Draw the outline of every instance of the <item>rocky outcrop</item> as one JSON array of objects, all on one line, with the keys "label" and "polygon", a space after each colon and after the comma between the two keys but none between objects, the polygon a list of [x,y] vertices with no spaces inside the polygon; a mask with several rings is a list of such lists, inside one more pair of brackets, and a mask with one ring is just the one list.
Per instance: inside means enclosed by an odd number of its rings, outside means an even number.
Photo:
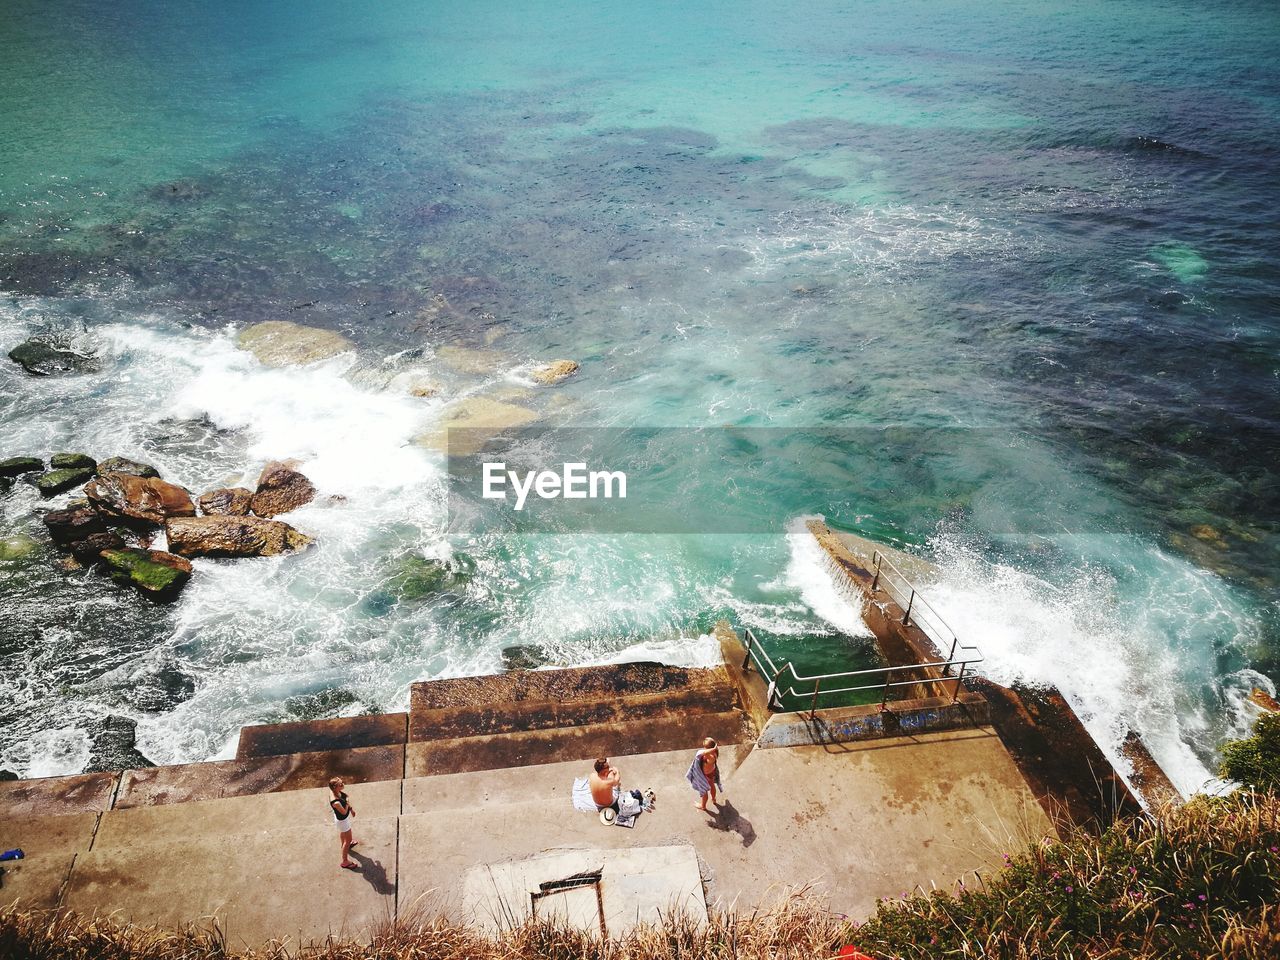
[{"label": "rocky outcrop", "polygon": [[118,584],[136,587],[142,595],[157,602],[166,602],[174,599],[189,580],[193,569],[189,561],[171,553],[133,548],[102,551],[100,557],[109,574]]},{"label": "rocky outcrop", "polygon": [[250,513],[253,492],[243,487],[221,488],[209,491],[199,496],[196,501],[201,513],[208,516],[244,516]]},{"label": "rocky outcrop", "polygon": [[257,488],[252,497],[251,510],[256,516],[269,518],[290,511],[311,501],[315,497],[316,489],[304,475],[295,470],[296,461],[268,462],[260,475]]},{"label": "rocky outcrop", "polygon": [[91,372],[98,370],[98,362],[92,354],[81,353],[39,338],[31,338],[9,352],[9,358],[20,365],[31,375],[46,376],[70,373]]},{"label": "rocky outcrop", "polygon": [[170,551],[183,556],[238,557],[271,556],[302,549],[314,541],[284,522],[247,516],[205,516],[190,518],[174,518],[165,525]]},{"label": "rocky outcrop", "polygon": [[0,460],[0,478],[10,478],[19,476],[27,473],[44,471],[44,464],[43,460],[33,457],[18,456]]},{"label": "rocky outcrop", "polygon": [[156,766],[151,761],[139,752],[136,746],[136,721],[122,716],[108,715],[91,735],[90,758],[84,773],[107,772]]},{"label": "rocky outcrop", "polygon": [[95,472],[93,468],[80,467],[54,470],[35,478],[33,483],[42,495],[47,498],[66,491],[92,478]]},{"label": "rocky outcrop", "polygon": [[86,468],[96,471],[98,466],[97,462],[91,457],[82,453],[58,453],[51,456],[50,465],[52,470]]},{"label": "rocky outcrop", "polygon": [[188,491],[181,487],[153,477],[142,477],[120,473],[111,473],[100,476],[85,486],[85,493],[95,508],[109,518],[117,518],[123,522],[162,525],[171,517],[193,517],[197,511]]},{"label": "rocky outcrop", "polygon": [[496,351],[476,349],[458,346],[442,346],[436,350],[436,358],[457,372],[482,375],[494,373],[507,359],[504,355]]},{"label": "rocky outcrop", "polygon": [[354,349],[352,342],[337,332],[304,326],[284,321],[268,321],[245,328],[238,337],[238,346],[254,354],[263,365],[273,367],[310,364]]},{"label": "rocky outcrop", "polygon": [[131,475],[146,478],[159,478],[160,474],[155,468],[148,464],[121,457],[113,457],[98,463],[97,470],[100,476],[110,473],[117,473]]},{"label": "rocky outcrop", "polygon": [[101,532],[91,534],[80,540],[75,541],[67,545],[75,560],[81,564],[88,565],[98,561],[103,551],[125,549],[128,543],[116,532],[111,530]]},{"label": "rocky outcrop", "polygon": [[535,411],[519,405],[477,396],[457,401],[446,408],[442,419],[434,430],[415,438],[416,444],[458,456],[466,456],[478,453],[489,439],[506,431],[516,429],[536,420],[538,415]]},{"label": "rocky outcrop", "polygon": [[580,365],[574,360],[556,360],[535,368],[530,375],[532,379],[541,384],[550,385],[558,384],[566,380],[578,371]]},{"label": "rocky outcrop", "polygon": [[107,529],[102,517],[95,509],[87,507],[71,507],[50,512],[44,515],[43,521],[55,544],[66,546],[95,534],[106,533]]}]

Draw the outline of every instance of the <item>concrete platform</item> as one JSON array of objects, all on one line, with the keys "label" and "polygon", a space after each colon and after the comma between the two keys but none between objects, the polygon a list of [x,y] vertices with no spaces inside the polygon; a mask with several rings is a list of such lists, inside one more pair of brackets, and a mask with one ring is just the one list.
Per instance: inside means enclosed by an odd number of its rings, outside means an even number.
[{"label": "concrete platform", "polygon": [[0,851],[20,847],[26,855],[24,859],[0,864],[5,870],[0,887],[0,908],[21,901],[25,906],[44,909],[57,907],[62,886],[69,874],[76,855],[89,849],[99,817],[95,812],[63,815],[7,817],[0,821]]},{"label": "concrete platform", "polygon": [[115,806],[119,808],[187,802],[237,796],[256,796],[276,792],[314,788],[325,785],[333,775],[359,783],[401,779],[404,771],[404,745],[370,747],[299,754],[168,766],[125,771]]},{"label": "concrete platform", "polygon": [[[319,788],[182,803],[116,809],[102,814],[93,846],[95,851],[143,845],[159,841],[187,838],[227,838],[233,843],[243,836],[267,833],[286,833],[297,828],[331,824],[332,816],[328,805],[329,789]],[[356,811],[357,821],[394,818],[401,813],[401,780],[349,785],[346,790]]]},{"label": "concrete platform", "polygon": [[[50,835],[67,853],[59,884],[71,874],[63,905],[81,912],[110,913],[164,925],[216,917],[234,944],[256,946],[271,937],[318,939],[341,930],[359,937],[394,912],[397,822],[401,804],[401,781],[349,785],[348,792],[356,811],[355,833],[362,870],[359,874],[338,870],[339,844],[327,803],[327,788],[114,810],[98,815],[44,818],[39,835],[65,824],[60,833]],[[77,855],[71,870],[70,853]]]},{"label": "concrete platform", "polygon": [[708,902],[750,908],[772,900],[783,887],[816,882],[837,910],[857,917],[870,914],[878,897],[896,895],[916,884],[946,886],[972,871],[999,869],[1003,855],[1029,838],[1054,834],[1053,828],[991,729],[986,728],[830,746],[756,750],[743,746],[724,749],[721,760],[729,802],[707,814],[694,809],[695,796],[683,779],[692,755],[687,751],[616,758],[625,786],[656,789],[658,810],[641,816],[633,829],[602,826],[594,816],[574,812],[569,800],[572,778],[587,771],[583,762],[406,781],[400,833],[401,908],[417,899],[451,913],[462,909],[456,879],[479,865],[573,849],[610,850],[693,843],[706,868]]}]

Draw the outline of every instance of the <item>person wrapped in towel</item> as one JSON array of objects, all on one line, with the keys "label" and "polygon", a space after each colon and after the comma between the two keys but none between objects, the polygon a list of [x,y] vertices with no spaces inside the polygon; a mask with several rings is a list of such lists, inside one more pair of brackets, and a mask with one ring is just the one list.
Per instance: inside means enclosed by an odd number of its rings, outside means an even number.
[{"label": "person wrapped in towel", "polygon": [[708,737],[703,740],[703,748],[697,751],[689,769],[686,774],[686,778],[693,790],[700,795],[700,800],[694,803],[695,808],[706,811],[708,799],[720,807],[717,797],[717,790],[723,792],[718,765],[718,745],[716,739]]}]

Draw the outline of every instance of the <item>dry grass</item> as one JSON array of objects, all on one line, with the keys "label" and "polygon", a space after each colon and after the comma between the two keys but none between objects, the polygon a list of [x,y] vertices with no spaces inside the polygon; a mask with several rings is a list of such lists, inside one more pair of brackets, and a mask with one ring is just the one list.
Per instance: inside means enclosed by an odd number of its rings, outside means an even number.
[{"label": "dry grass", "polygon": [[230,951],[218,931],[193,927],[176,933],[99,918],[87,919],[64,913],[0,912],[0,958],[7,960],[235,960],[517,960],[823,960],[836,955],[848,924],[802,892],[787,898],[774,909],[750,914],[712,913],[708,924],[697,926],[678,916],[656,927],[638,929],[623,938],[604,941],[578,932],[536,923],[526,923],[495,938],[439,918],[415,918],[375,930],[368,944],[337,940],[300,949],[295,945],[274,942],[258,950]]},{"label": "dry grass", "polygon": [[773,908],[752,913],[713,913],[705,926],[675,916],[660,925],[605,942],[571,930],[529,923],[492,938],[477,930],[424,914],[375,929],[368,944],[336,940],[306,948],[277,942],[255,951],[231,951],[218,930],[191,928],[177,933],[62,913],[0,912],[0,958],[6,960],[283,960],[287,957],[303,960],[825,960],[852,941],[874,958],[947,958],[1165,960],[1188,957],[1233,960],[1273,960],[1280,955],[1280,801],[1272,794],[1243,794],[1227,799],[1198,801],[1148,817],[1121,822],[1100,837],[1080,833],[1061,842],[1036,844],[1008,857],[1005,869],[953,894],[935,892],[882,903],[875,916],[860,928],[826,911],[821,901],[801,890]]}]

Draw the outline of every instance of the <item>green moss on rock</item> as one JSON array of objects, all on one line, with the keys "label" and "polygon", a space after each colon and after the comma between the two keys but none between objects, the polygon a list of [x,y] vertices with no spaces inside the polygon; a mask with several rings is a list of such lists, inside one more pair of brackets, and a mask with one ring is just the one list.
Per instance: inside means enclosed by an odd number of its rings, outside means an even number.
[{"label": "green moss on rock", "polygon": [[98,462],[84,453],[59,453],[52,456],[49,464],[53,470],[63,469],[88,468],[96,471]]},{"label": "green moss on rock", "polygon": [[53,470],[42,475],[34,480],[34,484],[44,497],[50,497],[67,490],[79,484],[86,482],[94,477],[96,470],[92,467],[76,467],[70,468]]},{"label": "green moss on rock", "polygon": [[0,477],[15,477],[25,473],[44,471],[44,464],[41,459],[33,457],[18,456],[0,460]]},{"label": "green moss on rock", "polygon": [[113,580],[121,584],[135,587],[145,596],[157,600],[169,600],[175,597],[190,578],[192,571],[190,562],[181,557],[159,551],[151,551],[134,548],[103,550],[100,556]]}]

